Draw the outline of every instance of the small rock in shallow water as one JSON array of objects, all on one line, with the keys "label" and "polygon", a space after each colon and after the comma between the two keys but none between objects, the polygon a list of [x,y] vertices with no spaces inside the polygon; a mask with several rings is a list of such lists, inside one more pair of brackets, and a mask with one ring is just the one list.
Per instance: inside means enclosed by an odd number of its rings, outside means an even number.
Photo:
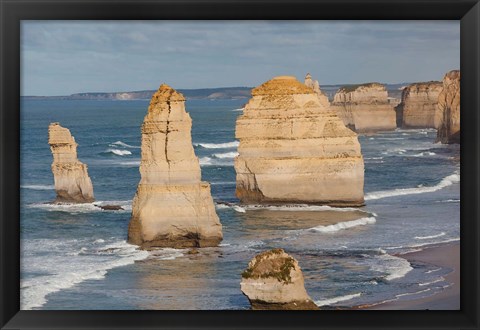
[{"label": "small rock in shallow water", "polygon": [[247,269],[242,273],[241,290],[246,295],[250,302],[252,309],[257,310],[319,310],[318,306],[311,299],[305,289],[303,275],[297,261],[281,249],[274,249],[259,254],[252,259],[249,264]]}]

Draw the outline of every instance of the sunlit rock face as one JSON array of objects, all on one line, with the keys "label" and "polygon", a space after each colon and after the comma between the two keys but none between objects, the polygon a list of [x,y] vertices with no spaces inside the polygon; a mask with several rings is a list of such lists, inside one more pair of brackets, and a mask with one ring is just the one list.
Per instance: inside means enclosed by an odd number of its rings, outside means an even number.
[{"label": "sunlit rock face", "polygon": [[216,214],[209,183],[201,181],[201,175],[199,161],[194,152],[191,139],[191,118],[185,110],[185,97],[167,85],[163,83],[152,98],[142,126],[141,162],[140,167],[141,179],[132,206],[132,216],[129,226],[128,241],[144,248],[165,247],[179,248],[216,246],[222,239],[222,227]]},{"label": "sunlit rock face", "polygon": [[435,117],[439,95],[442,90],[442,83],[435,81],[428,82],[414,83],[404,88],[402,94],[402,100],[396,110],[400,112],[401,118],[401,127],[408,128],[437,128],[439,123],[436,123]]},{"label": "sunlit rock face", "polygon": [[322,90],[321,91],[319,83],[317,80],[313,80],[309,72],[307,74],[304,81],[305,85],[313,90],[319,99],[320,103],[325,107],[329,107],[330,103],[326,94],[324,94]]},{"label": "sunlit rock face", "polygon": [[369,132],[395,130],[396,126],[396,113],[393,106],[389,101],[387,91],[384,85],[377,83],[366,83],[366,84],[347,86],[340,88],[336,93],[330,108],[339,116],[348,127],[357,132]]},{"label": "sunlit rock face", "polygon": [[242,273],[241,288],[242,293],[247,296],[253,310],[315,310],[319,309],[312,300],[307,293],[304,284],[304,278],[300,267],[297,261],[281,249],[274,249],[272,250],[263,252],[254,257],[250,262],[246,270]]},{"label": "sunlit rock face", "polygon": [[239,155],[235,160],[235,168],[237,175],[236,196],[244,203],[256,204],[297,203],[323,204],[340,206],[363,205],[364,164],[359,142],[356,134],[345,126],[340,118],[321,103],[316,93],[304,84],[289,76],[281,76],[272,79],[252,90],[252,97],[246,105],[242,114],[236,121],[236,137],[241,142],[238,149]]},{"label": "sunlit rock face", "polygon": [[56,196],[54,203],[89,203],[94,201],[93,186],[87,170],[87,165],[81,162],[77,158],[77,144],[74,138],[68,129],[55,122],[49,125],[49,143],[53,157],[53,162],[51,166],[55,184]]},{"label": "sunlit rock face", "polygon": [[460,70],[452,70],[445,75],[443,79],[443,89],[439,95],[436,115],[436,119],[438,123],[437,140],[445,144],[460,143]]}]

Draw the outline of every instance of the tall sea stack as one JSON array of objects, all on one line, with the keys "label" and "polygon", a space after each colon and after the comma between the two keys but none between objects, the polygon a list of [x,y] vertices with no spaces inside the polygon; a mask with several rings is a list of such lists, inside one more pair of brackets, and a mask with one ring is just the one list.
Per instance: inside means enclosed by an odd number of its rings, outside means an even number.
[{"label": "tall sea stack", "polygon": [[428,82],[414,83],[404,88],[402,92],[402,99],[400,105],[397,106],[397,112],[399,112],[401,120],[401,124],[399,126],[407,128],[437,128],[439,123],[436,123],[435,116],[439,95],[442,90],[442,83],[435,81]]},{"label": "tall sea stack", "polygon": [[388,96],[388,92],[383,84],[375,83],[366,83],[366,84],[346,86],[341,88],[336,92],[331,107],[343,121],[345,125],[357,132],[369,132],[395,130],[396,126],[396,113],[393,106],[389,101]]},{"label": "tall sea stack", "polygon": [[81,162],[77,158],[77,147],[78,145],[68,129],[61,126],[56,122],[49,125],[49,143],[53,158],[53,162],[51,166],[55,184],[56,196],[54,203],[89,203],[94,201],[93,186],[87,170],[87,165]]},{"label": "tall sea stack", "polygon": [[244,203],[299,203],[322,204],[342,206],[359,206],[364,204],[363,186],[364,182],[364,165],[359,142],[356,134],[345,126],[340,118],[321,103],[315,92],[304,84],[289,76],[279,76],[252,90],[252,97],[244,108],[243,115],[236,120],[236,138],[240,140],[239,155],[235,160],[235,168],[237,175],[236,196]]},{"label": "tall sea stack", "polygon": [[191,139],[191,118],[185,110],[185,97],[164,83],[153,96],[142,126],[141,165],[140,166],[141,180],[138,186],[136,194],[133,200],[131,220],[129,226],[128,241],[133,244],[139,245],[143,248],[166,247],[179,248],[217,246],[222,239],[222,227],[215,211],[213,200],[211,196],[209,183],[201,181],[201,173],[198,159],[195,155]]},{"label": "tall sea stack", "polygon": [[436,116],[438,123],[437,140],[445,144],[460,143],[460,70],[452,70],[445,75],[443,81],[443,90],[439,95]]}]

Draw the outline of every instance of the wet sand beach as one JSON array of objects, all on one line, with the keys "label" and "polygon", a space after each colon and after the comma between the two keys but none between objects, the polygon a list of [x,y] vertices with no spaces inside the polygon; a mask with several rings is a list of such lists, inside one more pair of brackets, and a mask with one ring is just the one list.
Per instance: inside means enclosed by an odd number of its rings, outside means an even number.
[{"label": "wet sand beach", "polygon": [[428,263],[437,266],[450,268],[454,271],[445,276],[445,280],[452,284],[440,292],[431,296],[412,300],[396,300],[370,307],[367,309],[380,310],[453,310],[460,309],[460,243],[455,243],[430,247],[421,251],[400,255],[410,262],[417,262]]}]

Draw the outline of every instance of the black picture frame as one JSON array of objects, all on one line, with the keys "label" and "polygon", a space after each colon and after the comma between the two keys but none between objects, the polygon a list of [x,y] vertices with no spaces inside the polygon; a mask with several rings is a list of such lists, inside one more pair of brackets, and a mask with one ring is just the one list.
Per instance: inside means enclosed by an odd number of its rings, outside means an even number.
[{"label": "black picture frame", "polygon": [[[176,0],[163,1],[147,0],[94,1],[90,0],[0,0],[1,43],[1,89],[0,198],[1,221],[0,226],[0,283],[0,329],[245,329],[474,329],[479,329],[479,216],[479,162],[480,128],[479,115],[480,5],[477,0],[311,0],[278,0],[274,1],[234,0]],[[29,19],[102,20],[159,19],[219,19],[226,20],[249,19],[288,19],[317,20],[323,19],[448,20],[461,20],[461,70],[462,74],[461,125],[461,309],[457,311],[382,311],[362,310],[340,311],[196,311],[20,311],[20,226],[19,222],[20,182],[20,21]]]}]

